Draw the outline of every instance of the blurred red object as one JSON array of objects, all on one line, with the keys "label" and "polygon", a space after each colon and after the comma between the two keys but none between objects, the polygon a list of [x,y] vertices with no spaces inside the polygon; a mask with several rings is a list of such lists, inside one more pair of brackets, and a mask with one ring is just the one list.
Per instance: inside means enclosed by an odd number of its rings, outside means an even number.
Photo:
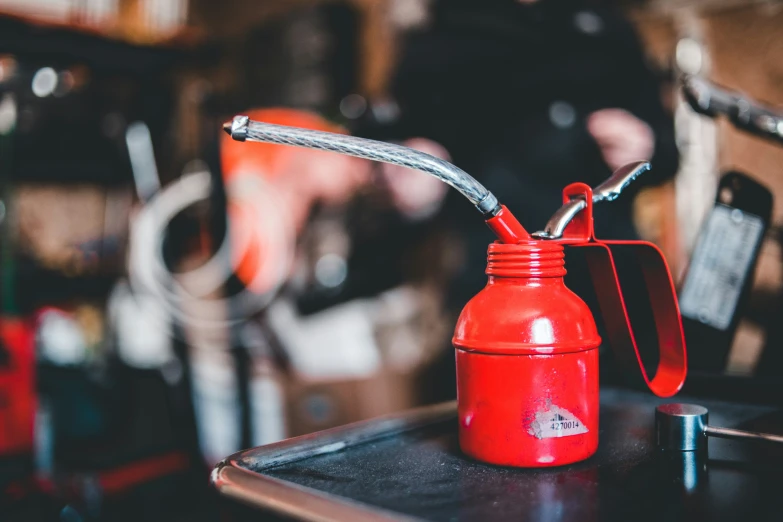
[{"label": "blurred red object", "polygon": [[35,362],[34,351],[34,333],[32,325],[19,318],[0,317],[0,456],[16,455],[33,452],[33,432],[36,404],[34,369]]}]

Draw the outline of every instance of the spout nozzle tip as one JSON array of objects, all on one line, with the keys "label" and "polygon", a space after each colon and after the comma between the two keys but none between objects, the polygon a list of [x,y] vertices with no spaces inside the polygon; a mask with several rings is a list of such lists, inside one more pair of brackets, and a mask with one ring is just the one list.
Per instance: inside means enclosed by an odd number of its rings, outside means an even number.
[{"label": "spout nozzle tip", "polygon": [[232,137],[235,141],[245,141],[247,137],[249,118],[246,116],[235,116],[231,122],[227,122],[223,124],[223,130]]},{"label": "spout nozzle tip", "polygon": [[504,206],[500,204],[500,211],[485,220],[489,227],[503,243],[512,244],[517,243],[520,241],[530,239],[530,236],[509,210]]}]

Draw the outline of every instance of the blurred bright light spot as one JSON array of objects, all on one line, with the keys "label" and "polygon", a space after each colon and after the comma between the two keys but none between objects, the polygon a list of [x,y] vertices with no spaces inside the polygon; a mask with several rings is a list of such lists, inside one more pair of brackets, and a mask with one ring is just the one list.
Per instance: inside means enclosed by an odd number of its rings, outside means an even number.
[{"label": "blurred bright light spot", "polygon": [[326,254],[317,261],[315,267],[315,278],[320,285],[327,288],[334,288],[342,284],[345,280],[347,276],[347,265],[344,258],[336,254]]},{"label": "blurred bright light spot", "polygon": [[603,29],[603,21],[597,14],[591,11],[579,11],[574,18],[574,25],[581,31],[586,34],[594,35],[600,33]]},{"label": "blurred bright light spot", "polygon": [[549,116],[552,123],[556,128],[564,129],[573,126],[576,120],[576,112],[574,108],[570,103],[563,101],[554,101],[549,108]]},{"label": "blurred bright light spot", "polygon": [[389,18],[393,25],[400,29],[410,29],[421,26],[427,22],[428,16],[428,0],[393,0],[389,5],[388,12]]},{"label": "blurred bright light spot", "polygon": [[346,96],[341,100],[339,108],[342,115],[349,119],[356,119],[362,116],[365,112],[367,108],[367,102],[365,98],[357,94],[351,94]]},{"label": "blurred bright light spot", "polygon": [[386,99],[384,100],[380,100],[372,104],[371,109],[373,115],[377,122],[383,124],[387,124],[392,123],[398,119],[400,111],[398,104],[394,100]]},{"label": "blurred bright light spot", "polygon": [[50,67],[45,67],[38,70],[33,77],[31,87],[33,93],[37,96],[42,98],[53,94],[58,84],[58,74]]},{"label": "blurred bright light spot", "polygon": [[54,310],[48,310],[42,314],[39,320],[38,339],[42,358],[58,366],[73,366],[82,364],[87,356],[87,345],[82,330],[74,319],[66,313]]},{"label": "blurred bright light spot", "polygon": [[678,41],[675,54],[678,67],[686,74],[698,74],[701,70],[704,64],[704,55],[700,44],[696,41],[690,38],[684,38]]}]

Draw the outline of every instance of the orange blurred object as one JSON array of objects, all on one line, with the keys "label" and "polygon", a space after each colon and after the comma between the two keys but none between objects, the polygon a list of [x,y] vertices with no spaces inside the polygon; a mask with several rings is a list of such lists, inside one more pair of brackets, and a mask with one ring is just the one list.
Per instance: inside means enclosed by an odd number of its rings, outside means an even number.
[{"label": "orange blurred object", "polygon": [[[292,256],[297,234],[304,225],[312,205],[317,201],[337,203],[347,198],[354,188],[365,181],[367,169],[363,161],[326,152],[309,150],[277,144],[254,143],[250,147],[223,134],[221,144],[221,164],[228,201],[228,211],[234,272],[251,291],[258,293],[268,292],[287,277],[289,266],[285,266]],[[344,129],[314,114],[298,110],[282,108],[254,109],[246,113],[251,119],[276,124],[344,134]]]}]

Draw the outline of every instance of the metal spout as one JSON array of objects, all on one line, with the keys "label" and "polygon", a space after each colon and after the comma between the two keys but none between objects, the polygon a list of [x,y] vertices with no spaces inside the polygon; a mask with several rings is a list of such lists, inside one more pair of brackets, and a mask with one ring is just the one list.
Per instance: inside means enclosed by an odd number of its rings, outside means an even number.
[{"label": "metal spout", "polygon": [[393,164],[422,171],[434,176],[453,187],[470,200],[485,217],[489,218],[500,213],[501,207],[496,197],[471,176],[451,163],[431,155],[399,145],[345,135],[278,125],[248,120],[248,116],[236,116],[231,122],[224,124],[223,129],[238,141],[254,141],[280,144],[336,152],[365,159]]}]

